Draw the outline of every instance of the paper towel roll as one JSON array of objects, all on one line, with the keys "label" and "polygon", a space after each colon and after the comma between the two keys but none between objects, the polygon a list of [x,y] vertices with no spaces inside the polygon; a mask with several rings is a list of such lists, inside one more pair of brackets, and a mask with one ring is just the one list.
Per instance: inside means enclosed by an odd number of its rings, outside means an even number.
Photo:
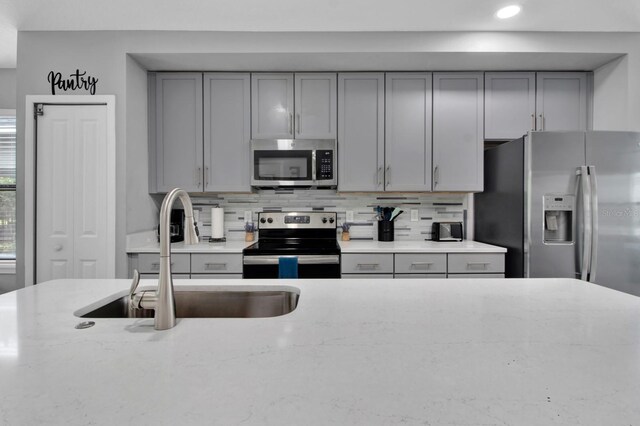
[{"label": "paper towel roll", "polygon": [[211,237],[215,239],[224,237],[224,209],[217,207],[211,207],[211,228],[212,232]]}]

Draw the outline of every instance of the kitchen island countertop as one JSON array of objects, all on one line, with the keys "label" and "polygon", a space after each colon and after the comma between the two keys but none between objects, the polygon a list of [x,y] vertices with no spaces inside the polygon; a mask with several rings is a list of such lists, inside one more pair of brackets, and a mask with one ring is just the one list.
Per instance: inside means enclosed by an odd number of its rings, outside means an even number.
[{"label": "kitchen island countertop", "polygon": [[[129,280],[56,280],[0,296],[0,424],[277,424],[444,424],[627,425],[640,423],[640,298],[580,281],[565,279],[452,279],[352,280],[232,280],[175,280],[176,286],[211,286],[294,287],[300,290],[298,309],[281,317],[248,319],[180,319],[174,329],[155,332],[152,319],[95,319],[95,327],[80,330],[73,327],[82,320],[74,315],[74,311],[128,290]],[[156,280],[141,280],[141,287],[153,287]]]}]

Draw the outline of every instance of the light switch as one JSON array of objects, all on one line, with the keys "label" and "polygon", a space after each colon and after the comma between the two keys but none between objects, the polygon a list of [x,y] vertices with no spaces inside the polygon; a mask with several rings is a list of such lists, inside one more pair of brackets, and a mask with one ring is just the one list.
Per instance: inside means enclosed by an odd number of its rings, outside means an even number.
[{"label": "light switch", "polygon": [[346,211],[346,221],[349,222],[353,222],[354,220],[354,212],[352,211]]},{"label": "light switch", "polygon": [[416,222],[419,221],[419,210],[417,209],[411,209],[411,220],[412,222]]},{"label": "light switch", "polygon": [[250,222],[252,222],[252,211],[245,211],[244,214],[244,221],[245,223]]}]

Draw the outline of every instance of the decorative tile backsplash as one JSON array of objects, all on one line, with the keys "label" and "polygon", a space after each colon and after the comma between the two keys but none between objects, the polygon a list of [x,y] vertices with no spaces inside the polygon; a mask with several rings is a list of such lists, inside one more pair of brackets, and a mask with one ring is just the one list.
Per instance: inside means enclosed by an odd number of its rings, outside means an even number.
[{"label": "decorative tile backsplash", "polygon": [[[257,224],[258,212],[269,211],[337,211],[338,224],[346,222],[346,211],[353,211],[354,217],[350,231],[351,239],[369,240],[377,239],[377,228],[375,216],[375,207],[399,207],[404,211],[395,221],[395,240],[418,240],[431,239],[433,221],[461,221],[466,234],[467,204],[467,194],[373,193],[338,193],[328,190],[262,190],[252,194],[225,194],[192,196],[193,208],[198,210],[200,234],[205,237],[211,236],[211,207],[224,207],[224,227],[226,240],[244,240],[244,219],[246,211],[251,211],[253,222]],[[411,209],[418,210],[419,221],[411,222]]]}]

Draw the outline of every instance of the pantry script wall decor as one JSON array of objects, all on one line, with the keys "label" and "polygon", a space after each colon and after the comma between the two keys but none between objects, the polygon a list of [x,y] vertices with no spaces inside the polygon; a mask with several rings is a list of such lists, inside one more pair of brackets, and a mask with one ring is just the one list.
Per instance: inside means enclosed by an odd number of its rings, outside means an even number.
[{"label": "pantry script wall decor", "polygon": [[63,91],[87,90],[91,95],[95,95],[96,85],[99,79],[86,74],[88,73],[86,71],[82,72],[78,68],[76,71],[68,76],[63,77],[61,72],[50,71],[46,80],[51,84],[51,94],[56,95],[56,90]]}]

